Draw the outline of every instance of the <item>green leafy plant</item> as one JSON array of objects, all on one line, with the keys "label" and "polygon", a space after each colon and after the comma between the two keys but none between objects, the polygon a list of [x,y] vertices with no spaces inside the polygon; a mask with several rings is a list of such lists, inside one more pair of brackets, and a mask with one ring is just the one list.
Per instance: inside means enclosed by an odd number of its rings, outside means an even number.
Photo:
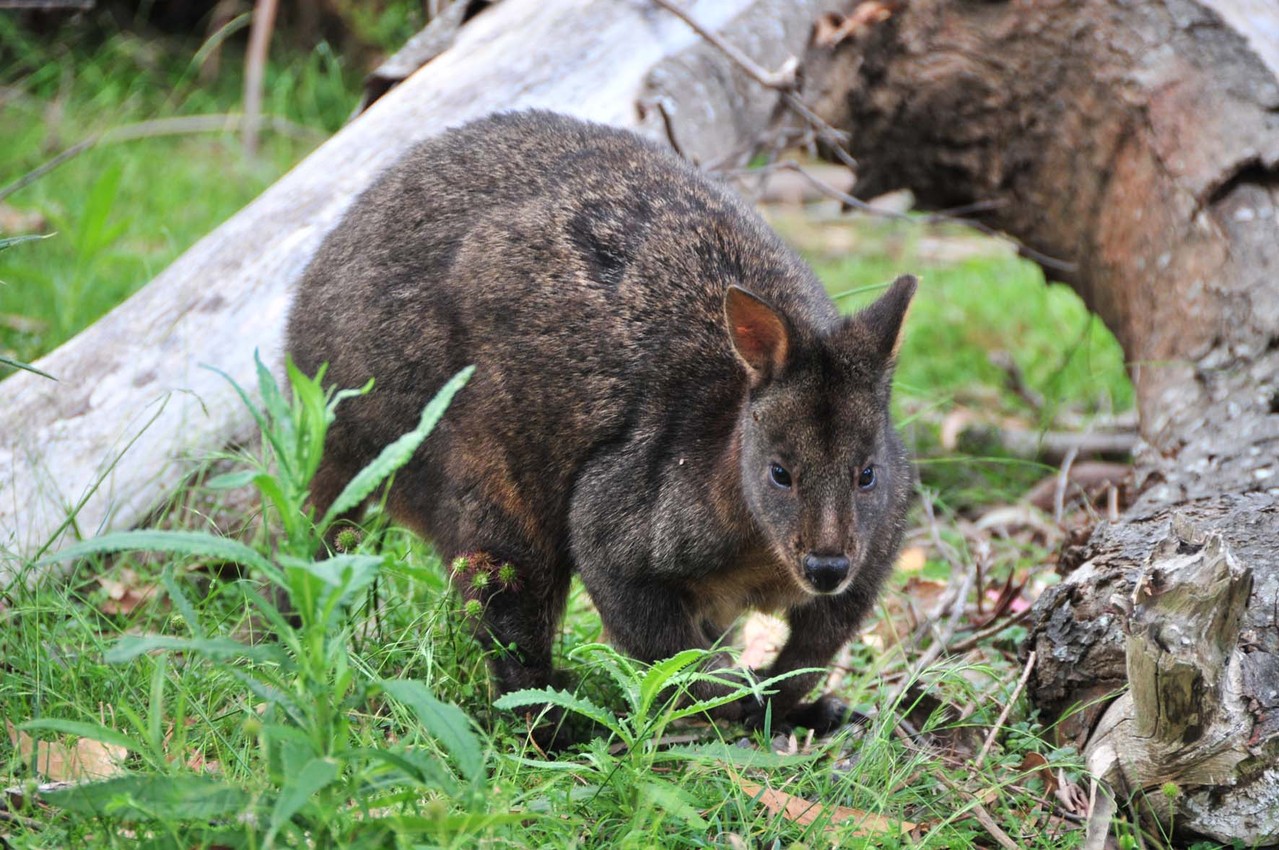
[{"label": "green leafy plant", "polygon": [[[237,386],[262,431],[265,455],[248,469],[209,481],[214,489],[252,485],[280,531],[274,544],[265,539],[257,546],[202,532],[147,530],[112,534],[80,543],[54,556],[61,560],[128,551],[156,551],[233,563],[288,601],[293,617],[286,616],[249,581],[240,582],[244,599],[269,626],[275,640],[252,644],[206,623],[169,566],[161,584],[191,635],[129,635],[106,651],[106,661],[125,665],[154,652],[208,663],[235,680],[258,701],[243,721],[264,755],[268,773],[265,790],[171,767],[161,732],[165,682],[162,668],[154,680],[149,718],[136,718],[134,726],[152,731],[146,741],[99,724],[45,718],[24,724],[23,729],[84,737],[122,748],[140,757],[151,771],[45,793],[44,800],[74,813],[161,824],[189,839],[267,846],[303,841],[318,846],[376,841],[398,834],[427,834],[442,838],[485,829],[515,816],[487,814],[483,790],[487,777],[484,750],[469,718],[458,708],[437,699],[422,681],[379,678],[367,672],[353,657],[349,611],[358,606],[383,566],[383,555],[360,550],[323,557],[326,537],[338,515],[361,504],[413,456],[472,373],[471,367],[457,374],[425,408],[417,428],[392,443],[348,484],[329,510],[317,519],[307,505],[309,484],[319,465],[326,433],[341,402],[371,389],[336,391],[322,388],[323,369],[312,379],[287,363],[293,398],[287,400],[270,371],[258,360],[259,407]],[[351,728],[352,714],[369,709],[390,712],[407,726],[428,732],[430,748],[357,744]],[[454,808],[423,819],[405,804],[435,794],[451,801]],[[365,814],[355,821],[344,813],[355,806]]]},{"label": "green leafy plant", "polygon": [[[519,690],[500,697],[494,706],[505,709],[551,706],[581,717],[609,731],[621,749],[617,752],[605,737],[591,740],[577,762],[522,759],[527,766],[550,770],[574,769],[580,784],[575,793],[606,797],[634,822],[650,816],[673,816],[689,827],[705,831],[711,826],[699,811],[699,800],[678,783],[663,777],[661,768],[674,764],[726,764],[740,768],[760,768],[799,763],[804,760],[780,757],[766,751],[731,746],[722,741],[667,747],[663,739],[672,723],[700,715],[738,699],[758,695],[782,679],[804,673],[803,669],[756,683],[740,670],[705,671],[701,668],[712,652],[690,648],[650,666],[640,664],[607,645],[598,643],[583,645],[568,654],[571,660],[582,660],[605,672],[621,694],[627,712],[619,714],[582,695],[552,688]],[[718,697],[699,699],[692,695],[695,683],[713,681],[724,689]]]}]

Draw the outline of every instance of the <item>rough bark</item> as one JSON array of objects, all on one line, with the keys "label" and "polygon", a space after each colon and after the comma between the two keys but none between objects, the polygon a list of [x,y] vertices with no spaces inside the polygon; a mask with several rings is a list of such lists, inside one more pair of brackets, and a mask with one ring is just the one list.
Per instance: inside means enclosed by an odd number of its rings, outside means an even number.
[{"label": "rough bark", "polygon": [[[215,451],[249,426],[248,417],[225,380],[202,366],[216,366],[245,387],[252,387],[254,349],[269,363],[278,363],[290,293],[314,251],[354,197],[413,144],[452,125],[501,109],[541,107],[638,130],[663,140],[676,133],[682,150],[695,158],[722,158],[733,152],[749,152],[776,107],[777,95],[753,82],[666,10],[628,0],[507,0],[478,15],[455,33],[452,46],[391,92],[242,211],[188,251],[137,295],[36,365],[59,379],[58,384],[24,372],[0,383],[0,589],[19,575],[36,577],[27,559],[74,537],[133,525],[159,502],[194,460]],[[689,7],[698,20],[746,50],[764,67],[776,67],[804,49],[814,19],[832,4],[821,0],[700,0]]]},{"label": "rough bark", "polygon": [[[1051,277],[1070,283],[1116,334],[1126,352],[1141,411],[1140,498],[1119,524],[1101,527],[1072,559],[1080,568],[1038,604],[1030,642],[1040,661],[1028,691],[1050,720],[1068,713],[1063,729],[1085,739],[1101,718],[1109,734],[1094,733],[1087,751],[1092,757],[1114,743],[1117,728],[1150,730],[1149,708],[1170,713],[1159,721],[1163,744],[1106,763],[1106,776],[1121,789],[1138,794],[1174,777],[1182,785],[1172,813],[1179,829],[1246,842],[1279,843],[1279,479],[1275,475],[1279,451],[1279,285],[1279,203],[1279,9],[1265,0],[1022,0],[1018,2],[913,1],[876,3],[882,11],[830,49],[816,48],[806,63],[812,84],[822,87],[820,112],[852,133],[850,151],[860,162],[856,191],[865,197],[904,187],[934,209],[993,201],[986,223],[1018,237]],[[1223,650],[1188,659],[1192,698],[1182,700],[1180,676],[1152,676],[1141,636],[1196,628],[1185,610],[1143,608],[1142,589],[1186,565],[1160,558],[1175,515],[1192,551],[1209,535],[1252,583],[1239,616],[1216,624]],[[1169,690],[1139,697],[1137,684],[1154,680]],[[1132,695],[1112,704],[1107,700],[1131,680]]]}]

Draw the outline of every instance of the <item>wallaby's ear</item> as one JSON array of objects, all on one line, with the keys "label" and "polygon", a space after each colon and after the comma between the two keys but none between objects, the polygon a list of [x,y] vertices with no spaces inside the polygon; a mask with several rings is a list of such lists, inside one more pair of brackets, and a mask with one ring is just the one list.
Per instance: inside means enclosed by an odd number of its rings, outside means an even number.
[{"label": "wallaby's ear", "polygon": [[764,383],[780,372],[786,361],[790,345],[790,332],[786,321],[772,306],[746,290],[736,286],[730,286],[725,296],[724,307],[729,333],[736,352],[749,369],[752,387]]},{"label": "wallaby's ear", "polygon": [[917,279],[912,275],[900,275],[882,296],[857,314],[857,320],[869,328],[878,343],[877,347],[880,355],[886,359],[895,358],[901,342],[901,332],[904,320],[917,286]]}]

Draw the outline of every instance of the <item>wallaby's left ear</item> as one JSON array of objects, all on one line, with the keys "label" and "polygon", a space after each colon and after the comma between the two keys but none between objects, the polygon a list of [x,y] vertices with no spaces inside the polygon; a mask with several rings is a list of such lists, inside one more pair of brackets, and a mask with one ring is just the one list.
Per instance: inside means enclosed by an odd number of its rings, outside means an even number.
[{"label": "wallaby's left ear", "polygon": [[740,287],[733,285],[728,288],[724,301],[724,314],[732,343],[739,357],[747,367],[752,387],[758,387],[771,380],[782,371],[790,350],[790,330],[786,321],[772,306],[757,296]]},{"label": "wallaby's left ear", "polygon": [[917,279],[912,275],[900,275],[883,295],[856,315],[857,320],[869,328],[877,342],[878,353],[886,360],[895,357],[901,342],[901,332],[904,320],[917,287]]}]

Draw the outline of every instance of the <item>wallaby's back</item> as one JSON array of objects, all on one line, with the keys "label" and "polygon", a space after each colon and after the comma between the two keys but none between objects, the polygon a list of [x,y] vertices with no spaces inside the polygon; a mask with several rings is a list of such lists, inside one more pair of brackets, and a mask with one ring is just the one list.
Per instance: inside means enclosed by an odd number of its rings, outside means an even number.
[{"label": "wallaby's back", "polygon": [[[489,484],[540,530],[545,547],[563,545],[563,516],[574,473],[592,452],[637,427],[708,440],[732,427],[745,389],[745,376],[723,329],[723,298],[730,283],[747,287],[797,319],[825,327],[837,317],[819,282],[733,193],[711,183],[690,166],[632,134],[543,112],[505,113],[455,130],[418,147],[363,196],[318,253],[301,285],[289,328],[289,349],[300,368],[310,372],[329,361],[328,382],[344,388],[377,379],[372,397],[348,404],[328,444],[336,462],[355,472],[391,440],[413,427],[426,400],[457,370],[474,363],[477,373],[429,444],[436,468],[402,483],[403,488],[428,485],[452,463],[480,464],[489,469]],[[431,515],[404,518],[432,537],[451,537],[441,523],[456,510],[445,505]],[[466,445],[465,460],[447,460],[459,438]]]}]

